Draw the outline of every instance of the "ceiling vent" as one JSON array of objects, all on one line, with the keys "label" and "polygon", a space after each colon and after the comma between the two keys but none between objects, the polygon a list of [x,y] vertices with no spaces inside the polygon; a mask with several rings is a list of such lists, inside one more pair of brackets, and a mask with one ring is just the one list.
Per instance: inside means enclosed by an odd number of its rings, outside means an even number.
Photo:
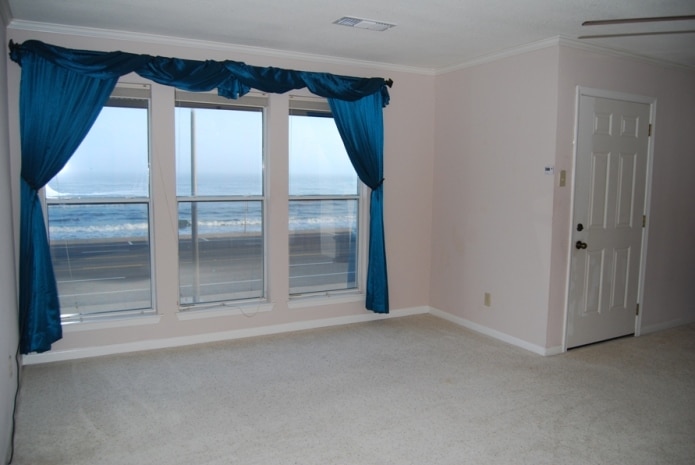
[{"label": "ceiling vent", "polygon": [[395,26],[395,24],[386,23],[386,22],[363,19],[351,17],[343,17],[333,22],[336,24],[345,26],[371,30],[376,31],[385,31]]}]

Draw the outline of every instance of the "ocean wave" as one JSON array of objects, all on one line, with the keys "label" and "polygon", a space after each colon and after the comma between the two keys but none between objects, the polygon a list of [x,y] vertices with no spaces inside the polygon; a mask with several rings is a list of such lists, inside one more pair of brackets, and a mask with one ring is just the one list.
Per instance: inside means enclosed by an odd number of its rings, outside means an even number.
[{"label": "ocean wave", "polygon": [[[116,238],[146,238],[149,232],[148,222],[99,223],[92,218],[87,220],[83,219],[78,224],[74,221],[66,224],[58,219],[51,222],[49,233],[52,240],[78,240]],[[199,221],[198,226],[198,233],[203,235],[208,234],[213,235],[261,232],[263,224],[260,217],[240,220],[221,220]],[[315,216],[313,217],[300,217],[290,218],[289,225],[291,230],[314,230],[328,227],[339,229],[353,229],[356,222],[354,216]],[[190,221],[186,219],[179,219],[178,226],[178,235],[190,235],[192,230]]]},{"label": "ocean wave", "polygon": [[74,239],[95,239],[112,238],[135,237],[146,237],[148,233],[148,223],[123,223],[121,224],[97,224],[74,226],[49,226],[49,232],[51,239],[65,240]]}]

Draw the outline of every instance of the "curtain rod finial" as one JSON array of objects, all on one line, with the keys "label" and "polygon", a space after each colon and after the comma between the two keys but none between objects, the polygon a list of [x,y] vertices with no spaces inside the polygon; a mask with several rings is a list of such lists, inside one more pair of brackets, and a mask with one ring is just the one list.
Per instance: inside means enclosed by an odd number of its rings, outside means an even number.
[{"label": "curtain rod finial", "polygon": [[19,60],[21,44],[19,44],[10,39],[8,45],[9,51],[9,55],[12,60],[18,63],[19,63]]},{"label": "curtain rod finial", "polygon": [[393,84],[393,80],[389,78],[385,80],[385,84],[390,88],[391,88]]}]

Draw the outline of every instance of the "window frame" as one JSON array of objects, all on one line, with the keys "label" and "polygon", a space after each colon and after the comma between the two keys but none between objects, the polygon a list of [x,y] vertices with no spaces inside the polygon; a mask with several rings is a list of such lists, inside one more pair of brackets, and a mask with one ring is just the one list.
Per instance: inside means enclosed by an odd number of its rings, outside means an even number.
[{"label": "window frame", "polygon": [[[288,283],[288,308],[298,308],[346,302],[358,301],[364,298],[366,280],[369,221],[369,210],[370,206],[368,188],[357,176],[356,194],[343,195],[339,194],[319,195],[291,195],[289,188],[289,169],[288,171],[288,188],[286,200],[288,207],[291,201],[353,200],[357,202],[357,265],[355,269],[355,287],[331,290],[292,293],[289,283],[290,275],[290,269],[287,270]],[[312,113],[324,113],[326,118],[333,119],[332,112],[326,98],[309,95],[290,95],[288,112],[287,117],[289,126],[291,114]],[[290,229],[288,225],[287,243],[289,248]],[[289,150],[287,155],[289,163]],[[289,136],[291,131],[287,130]]]},{"label": "window frame", "polygon": [[[244,308],[254,308],[258,311],[268,310],[269,294],[268,277],[269,271],[268,240],[268,213],[269,209],[267,159],[267,123],[269,100],[265,94],[253,92],[233,100],[221,97],[213,92],[189,92],[176,89],[174,93],[174,100],[173,104],[174,112],[180,107],[193,108],[225,109],[245,111],[246,107],[262,114],[261,191],[259,195],[209,195],[201,194],[196,196],[190,195],[178,196],[178,177],[174,166],[175,178],[174,183],[175,203],[174,207],[178,215],[179,203],[208,202],[241,202],[245,201],[261,203],[262,274],[261,296],[254,297],[204,302],[182,303],[180,288],[180,259],[177,247],[177,273],[179,277],[177,284],[177,298],[179,315],[181,319],[188,319],[193,318],[194,314],[207,311],[216,311],[233,309],[233,313],[244,313]],[[176,164],[176,152],[172,164]],[[172,137],[176,137],[175,129]],[[179,243],[177,232],[177,244]]]},{"label": "window frame", "polygon": [[[184,92],[129,75],[120,80],[112,93],[112,97],[145,96],[148,101],[148,197],[117,199],[114,203],[147,203],[151,308],[139,310],[117,310],[78,317],[70,320],[61,319],[61,324],[72,331],[156,323],[166,314],[183,321],[238,315],[252,316],[258,313],[272,311],[277,302],[288,310],[348,303],[363,302],[365,297],[369,238],[370,191],[358,178],[356,195],[289,196],[289,109],[299,109],[331,113],[326,99],[302,92],[282,95],[253,91],[237,100],[224,99],[213,92]],[[179,202],[193,200],[187,196],[177,197],[175,113],[178,101],[228,107],[250,106],[263,109],[262,191],[258,198],[262,201],[263,243],[263,296],[258,298],[181,305],[179,296],[178,235],[172,221],[177,217]],[[358,241],[355,286],[347,289],[290,294],[290,269],[279,270],[274,267],[289,265],[289,224],[281,220],[288,212],[290,200],[356,200],[358,205],[357,230]],[[201,200],[254,200],[248,196],[203,196]],[[43,188],[40,193],[48,232],[48,202]],[[51,203],[85,203],[83,199],[74,198]],[[107,198],[99,198],[93,203],[103,203]]]},{"label": "window frame", "polygon": [[[52,198],[47,195],[46,190],[48,183],[40,191],[40,197],[49,247],[51,247],[49,208],[53,206],[68,205],[120,205],[124,204],[145,205],[147,209],[147,222],[148,226],[147,237],[148,242],[149,284],[150,306],[141,308],[97,311],[89,313],[63,314],[63,309],[61,304],[61,325],[65,327],[78,323],[107,321],[135,317],[152,316],[156,315],[157,301],[154,252],[155,243],[154,226],[154,207],[152,179],[153,174],[151,169],[153,161],[152,142],[152,89],[150,84],[125,82],[118,81],[104,107],[139,108],[147,108],[147,143],[148,183],[146,196],[102,197],[89,197],[77,196],[65,198]],[[145,103],[130,103],[136,101]],[[113,105],[117,101],[119,105]]]}]

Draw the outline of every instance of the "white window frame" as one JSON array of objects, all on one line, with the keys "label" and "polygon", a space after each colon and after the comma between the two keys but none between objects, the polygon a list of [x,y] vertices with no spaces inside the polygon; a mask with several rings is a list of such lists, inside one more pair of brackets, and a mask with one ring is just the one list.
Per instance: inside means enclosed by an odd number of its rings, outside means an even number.
[{"label": "white window frame", "polygon": [[[149,172],[149,194],[147,199],[131,199],[136,203],[147,202],[149,211],[151,309],[116,311],[61,322],[74,331],[159,322],[160,315],[175,314],[178,320],[194,320],[241,314],[249,316],[273,310],[274,302],[284,301],[289,309],[340,304],[348,302],[363,302],[365,294],[369,236],[370,189],[358,180],[358,193],[353,197],[358,203],[358,242],[355,288],[289,295],[289,267],[280,273],[271,263],[289,263],[282,257],[290,252],[277,247],[284,242],[289,248],[289,226],[285,230],[269,217],[274,210],[284,216],[291,200],[301,200],[303,196],[291,196],[271,183],[281,175],[289,182],[286,161],[289,155],[282,140],[287,138],[290,114],[285,112],[292,108],[330,112],[327,100],[307,93],[269,95],[254,91],[237,100],[224,99],[213,92],[194,93],[178,91],[171,87],[152,83],[131,74],[118,83],[112,95],[121,98],[148,98]],[[261,298],[181,305],[179,297],[178,236],[175,225],[179,201],[186,201],[176,195],[175,140],[174,120],[177,101],[232,107],[248,105],[263,109],[263,190],[259,199],[263,204],[263,294]],[[344,196],[306,196],[311,200],[346,197]],[[47,222],[48,201],[42,191],[44,214]],[[283,276],[288,280],[286,284],[274,282]],[[281,130],[283,117],[286,125]],[[176,295],[170,295],[173,288]]]},{"label": "white window frame", "polygon": [[[151,317],[156,315],[156,296],[154,251],[153,208],[154,203],[152,192],[152,171],[151,168],[148,172],[148,190],[147,197],[130,198],[126,197],[112,198],[108,197],[90,198],[79,197],[62,199],[47,198],[45,188],[41,190],[40,196],[49,245],[51,241],[49,230],[49,215],[48,210],[51,205],[87,205],[110,204],[147,204],[148,214],[149,267],[150,307],[135,309],[124,309],[63,316],[63,312],[61,307],[61,325],[66,326],[80,323],[118,320],[135,317]],[[126,99],[143,100],[147,102],[148,117],[147,121],[148,145],[148,165],[152,167],[152,103],[151,86],[147,84],[118,82],[108,99],[128,100]]]},{"label": "white window frame", "polygon": [[[240,195],[220,196],[181,196],[175,195],[175,209],[178,215],[178,206],[180,202],[207,201],[261,201],[262,208],[263,285],[260,297],[224,300],[220,301],[184,304],[180,303],[180,283],[177,281],[177,302],[179,302],[179,319],[185,320],[232,314],[244,314],[269,311],[273,308],[269,303],[268,272],[269,263],[268,244],[268,212],[269,208],[267,163],[267,121],[269,101],[266,95],[253,92],[234,100],[221,97],[213,92],[188,92],[175,89],[174,108],[181,102],[194,105],[200,104],[202,108],[226,108],[233,109],[243,107],[250,107],[261,110],[263,116],[262,181],[261,195],[245,196]],[[177,247],[177,273],[179,263]]]},{"label": "white window frame", "polygon": [[[354,288],[291,294],[289,294],[288,307],[291,309],[360,301],[364,300],[368,254],[367,255],[369,236],[369,188],[358,179],[358,187],[357,192],[354,196],[328,195],[312,195],[306,196],[290,195],[288,190],[286,204],[294,200],[348,200],[353,199],[358,201],[358,239],[356,275]],[[329,105],[325,98],[301,94],[299,95],[290,95],[289,105],[288,120],[293,110],[298,110],[322,112],[333,115]],[[290,276],[288,267],[287,273],[288,281]],[[287,238],[289,242],[289,228]]]}]

